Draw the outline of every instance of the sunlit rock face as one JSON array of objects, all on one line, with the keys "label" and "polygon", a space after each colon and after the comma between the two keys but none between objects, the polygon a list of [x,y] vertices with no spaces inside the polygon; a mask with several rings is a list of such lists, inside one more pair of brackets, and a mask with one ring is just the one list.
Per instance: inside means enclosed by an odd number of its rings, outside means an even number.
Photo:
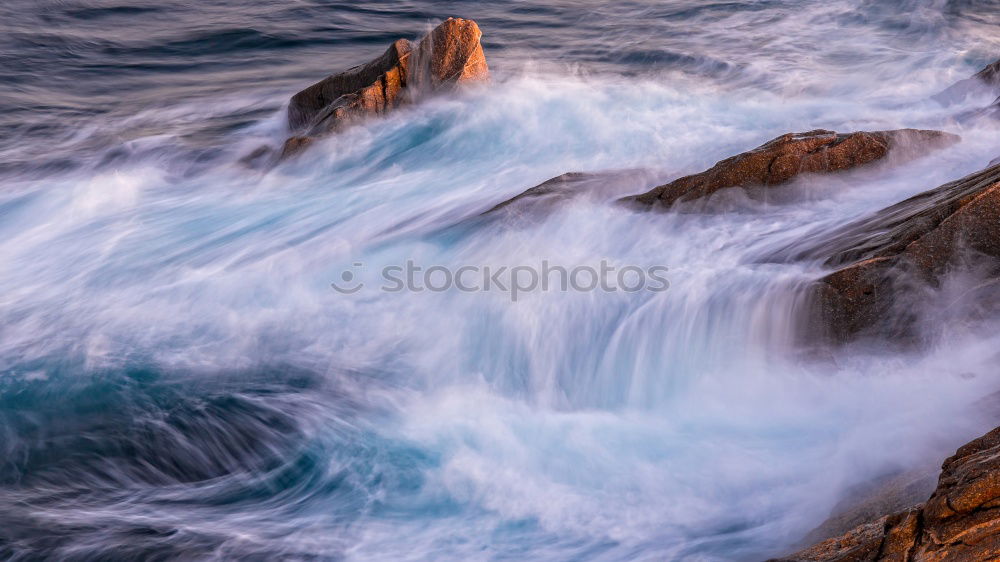
[{"label": "sunlit rock face", "polygon": [[894,152],[904,156],[912,156],[957,142],[958,138],[954,135],[937,131],[903,129],[899,130],[841,134],[826,130],[815,130],[803,133],[788,133],[751,150],[721,161],[706,171],[681,178],[640,195],[628,198],[624,201],[644,206],[670,207],[675,204],[706,198],[723,189],[736,187],[743,188],[750,197],[761,196],[762,189],[784,184],[804,173],[827,173],[850,169],[882,159]]},{"label": "sunlit rock face", "polygon": [[944,461],[937,487],[925,504],[858,526],[844,535],[824,541],[779,561],[784,562],[888,562],[892,561],[935,562],[993,560],[1000,556],[1000,486],[1000,427],[958,449],[954,455]]},{"label": "sunlit rock face", "polygon": [[368,63],[328,77],[297,93],[291,98],[288,109],[288,128],[297,134],[286,141],[281,152],[282,159],[300,152],[311,144],[311,139],[333,133],[361,120],[385,114],[400,106],[449,89],[461,84],[489,80],[489,70],[480,41],[482,34],[477,24],[472,20],[449,18],[414,45],[406,39],[398,39],[378,58]]},{"label": "sunlit rock face", "polygon": [[291,98],[288,109],[288,126],[291,131],[305,131],[316,134],[333,130],[340,122],[353,117],[381,114],[401,103],[400,94],[406,83],[407,67],[412,47],[407,39],[399,39],[390,46],[382,56],[368,63],[328,77],[297,93]]},{"label": "sunlit rock face", "polygon": [[408,87],[412,95],[418,97],[423,94],[436,92],[459,84],[486,81],[489,77],[489,69],[480,41],[482,33],[475,21],[456,18],[449,18],[437,27],[420,41],[414,50],[409,68]]}]

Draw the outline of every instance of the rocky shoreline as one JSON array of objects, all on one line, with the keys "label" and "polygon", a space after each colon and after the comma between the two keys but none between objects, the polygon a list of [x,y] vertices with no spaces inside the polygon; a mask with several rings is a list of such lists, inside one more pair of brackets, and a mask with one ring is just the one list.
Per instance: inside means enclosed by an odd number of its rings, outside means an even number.
[{"label": "rocky shoreline", "polygon": [[[825,270],[809,287],[809,305],[801,328],[803,345],[841,345],[860,340],[912,346],[922,344],[913,303],[936,297],[945,279],[962,275],[968,285],[957,300],[947,302],[957,322],[973,323],[1000,312],[1000,162],[995,161],[981,170],[875,212],[831,232],[817,232],[767,258],[779,262],[805,261],[822,263]],[[599,192],[610,182],[648,190],[625,198],[604,194],[609,204],[622,204],[638,212],[713,212],[708,202],[735,192],[754,201],[780,201],[786,186],[802,175],[836,173],[866,166],[898,166],[916,158],[932,158],[934,151],[961,141],[958,136],[941,131],[903,129],[844,133],[822,130],[785,134],[758,147],[723,160],[703,172],[682,177],[649,189],[651,175],[645,171],[569,172],[486,209],[481,216],[524,215],[546,210],[579,194]],[[374,61],[325,78],[292,96],[288,108],[288,138],[280,148],[261,148],[246,159],[273,165],[303,151],[323,137],[433,95],[489,79],[489,70],[480,41],[482,34],[475,21],[449,18],[414,45],[400,38]],[[934,493],[923,503],[892,513],[869,513],[871,518],[846,533],[776,561],[829,561],[980,560],[1000,558],[1000,431],[999,427],[964,446],[944,462]],[[945,107],[987,92],[1000,96],[1000,65],[1000,60],[933,97]],[[990,106],[954,117],[958,120],[1000,117],[1000,97]]]},{"label": "rocky shoreline", "polygon": [[965,561],[994,560],[1000,557],[1000,427],[961,447],[943,463],[941,474],[933,494],[923,503],[863,524],[841,536],[829,539],[787,557],[772,559],[772,562],[844,562]]}]

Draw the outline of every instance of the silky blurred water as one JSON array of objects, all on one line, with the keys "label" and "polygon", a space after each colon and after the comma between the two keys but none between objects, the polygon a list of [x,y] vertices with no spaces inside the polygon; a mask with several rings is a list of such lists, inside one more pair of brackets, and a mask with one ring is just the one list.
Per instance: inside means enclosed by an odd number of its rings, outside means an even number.
[{"label": "silky blurred water", "polygon": [[[186,2],[17,0],[0,5],[0,551],[9,559],[470,560],[755,560],[789,551],[855,486],[944,456],[992,426],[981,399],[996,389],[996,326],[954,323],[940,306],[919,307],[926,345],[907,351],[862,345],[823,354],[807,353],[794,345],[804,285],[821,271],[819,263],[761,264],[768,252],[976,170],[1000,154],[995,124],[953,118],[993,100],[976,98],[946,109],[927,98],[999,56],[998,7],[994,1],[544,2]],[[623,181],[520,220],[469,220],[499,202],[562,172],[642,169],[669,180],[785,133],[822,127],[843,131],[919,127],[957,132],[963,142],[901,166],[884,165],[796,182],[797,199],[776,204],[736,199],[710,214],[640,214],[606,202],[646,187]],[[278,145],[286,135],[283,105],[291,94],[321,77],[375,57],[396,37],[417,38],[449,15],[478,20],[495,82],[362,124],[269,171],[250,170],[238,160],[261,144]],[[536,292],[512,301],[500,292],[386,293],[374,289],[380,269],[410,260],[426,265],[614,264],[669,267],[670,289],[662,293]],[[369,285],[354,296],[330,288],[346,270]]]}]

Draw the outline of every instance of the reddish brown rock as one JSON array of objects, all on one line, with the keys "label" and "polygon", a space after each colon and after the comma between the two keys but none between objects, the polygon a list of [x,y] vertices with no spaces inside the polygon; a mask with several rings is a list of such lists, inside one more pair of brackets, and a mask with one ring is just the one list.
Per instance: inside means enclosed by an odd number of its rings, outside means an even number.
[{"label": "reddish brown rock", "polygon": [[752,197],[758,194],[760,189],[783,184],[804,173],[826,173],[853,168],[885,158],[892,151],[903,157],[911,157],[931,149],[945,146],[958,140],[957,136],[937,131],[904,129],[900,130],[841,134],[825,130],[785,134],[755,149],[721,161],[711,168],[701,173],[681,178],[643,194],[625,200],[643,205],[671,206],[677,203],[704,198],[726,188],[741,187]]},{"label": "reddish brown rock", "polygon": [[411,88],[417,93],[432,92],[461,83],[478,82],[489,80],[489,70],[480,41],[482,34],[475,21],[456,18],[449,18],[421,40],[413,53],[409,78]]},{"label": "reddish brown rock", "polygon": [[957,562],[995,560],[1000,559],[1000,427],[965,445],[944,462],[935,492],[923,505],[860,526],[839,537],[827,540],[777,561],[782,562]]},{"label": "reddish brown rock", "polygon": [[489,71],[480,41],[482,32],[473,20],[450,18],[434,29],[414,47],[407,39],[400,39],[393,43],[383,55],[368,63],[328,77],[292,96],[288,109],[288,126],[297,135],[285,142],[282,158],[298,153],[308,145],[304,140],[330,134],[358,121],[383,114],[425,95],[436,93],[460,84],[488,80]]},{"label": "reddish brown rock", "polygon": [[412,47],[407,39],[399,39],[391,45],[383,55],[368,63],[328,77],[294,95],[291,99],[288,110],[288,122],[290,130],[318,134],[334,129],[338,123],[348,118],[381,114],[401,103],[400,94],[406,85],[407,69]]},{"label": "reddish brown rock", "polygon": [[[813,290],[813,328],[834,342],[849,340],[866,331],[895,336],[907,336],[912,302],[918,302],[922,290],[934,289],[947,274],[962,272],[983,276],[987,283],[1000,277],[1000,164],[913,197],[836,231],[821,234],[816,244],[793,255],[796,259],[825,257],[827,266],[840,268],[819,280]],[[978,295],[996,295],[996,291],[984,292]]]}]

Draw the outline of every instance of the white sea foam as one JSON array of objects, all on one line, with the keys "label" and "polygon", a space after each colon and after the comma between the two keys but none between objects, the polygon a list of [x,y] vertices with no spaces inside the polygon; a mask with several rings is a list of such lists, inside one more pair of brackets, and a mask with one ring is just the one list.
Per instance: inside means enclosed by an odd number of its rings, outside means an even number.
[{"label": "white sea foam", "polygon": [[[995,387],[996,331],[940,333],[937,347],[917,352],[857,350],[820,359],[802,357],[792,344],[802,285],[820,271],[818,264],[760,264],[757,258],[820,227],[834,226],[980,168],[997,155],[994,125],[951,122],[956,111],[925,101],[947,77],[947,55],[898,55],[937,63],[914,75],[891,68],[892,56],[841,81],[821,77],[833,52],[803,62],[761,57],[756,72],[779,81],[779,67],[792,64],[780,89],[722,88],[713,79],[550,74],[552,69],[499,73],[498,84],[457,97],[432,100],[324,140],[297,159],[264,173],[241,168],[238,151],[192,174],[175,133],[156,132],[126,142],[131,155],[110,166],[87,159],[80,169],[53,177],[17,177],[0,200],[0,364],[7,378],[42,384],[76,360],[88,374],[127,366],[137,358],[170,371],[210,374],[279,363],[337,379],[345,398],[373,411],[341,427],[316,396],[302,412],[282,401],[280,411],[308,420],[328,474],[341,474],[360,491],[344,504],[302,507],[286,518],[272,505],[196,519],[227,541],[219,558],[272,542],[280,552],[346,553],[356,559],[471,559],[521,555],[539,559],[740,559],[775,554],[821,522],[849,487],[947,453],[987,427],[969,406]],[[963,135],[962,143],[900,167],[878,167],[800,181],[801,201],[770,205],[741,201],[734,212],[711,215],[640,214],[588,196],[567,201],[549,215],[514,225],[500,222],[441,232],[547,178],[569,171],[647,168],[669,177],[697,171],[785,132],[821,128],[845,131],[906,127],[939,128]],[[411,259],[427,265],[591,264],[606,258],[620,264],[668,266],[671,289],[661,294],[537,293],[516,301],[490,293],[338,294],[328,284],[361,261],[360,279],[373,284],[381,267]],[[810,24],[848,17],[842,2],[791,14],[773,29],[745,17],[754,34],[779,42],[761,48],[768,54],[800,40]],[[280,114],[226,139],[242,150],[283,137]],[[193,102],[161,114],[180,118],[232,111],[231,104]],[[126,501],[101,517],[135,518],[138,508]],[[239,102],[249,108],[274,101],[271,92]],[[891,38],[875,35],[877,54],[897,47]],[[167,509],[157,521],[181,524],[186,516]],[[135,131],[149,116],[107,125]],[[932,25],[941,10],[914,6]],[[324,519],[324,508],[350,521]]]}]

